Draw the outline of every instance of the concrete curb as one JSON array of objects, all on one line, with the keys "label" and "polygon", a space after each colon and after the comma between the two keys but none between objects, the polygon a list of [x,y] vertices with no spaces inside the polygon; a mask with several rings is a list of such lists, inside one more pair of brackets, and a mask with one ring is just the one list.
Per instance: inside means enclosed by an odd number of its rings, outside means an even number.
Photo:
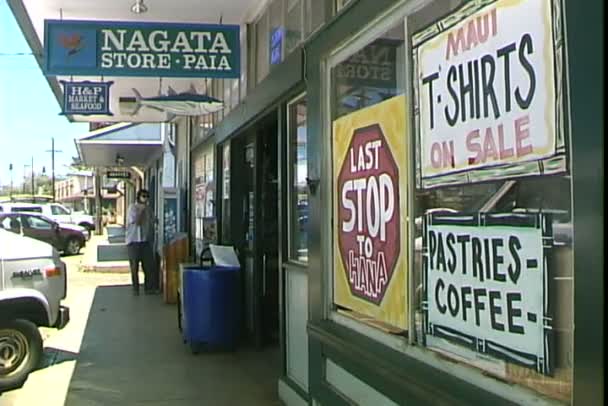
[{"label": "concrete curb", "polygon": [[109,265],[100,264],[96,264],[90,265],[81,264],[79,267],[79,271],[84,272],[109,273],[130,273],[130,268],[128,264],[124,265],[108,264]]}]

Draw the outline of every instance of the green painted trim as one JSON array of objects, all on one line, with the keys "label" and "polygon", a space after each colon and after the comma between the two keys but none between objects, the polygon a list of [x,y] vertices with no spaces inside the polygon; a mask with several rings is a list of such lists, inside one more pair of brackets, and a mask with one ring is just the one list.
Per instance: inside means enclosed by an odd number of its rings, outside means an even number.
[{"label": "green painted trim", "polygon": [[310,397],[308,393],[299,385],[294,381],[287,375],[283,375],[280,377],[280,381],[281,380],[300,397],[305,400],[305,401],[310,402]]},{"label": "green painted trim", "polygon": [[[12,12],[18,25],[24,36],[24,37],[30,48],[42,73],[44,64],[44,49],[36,33],[30,18],[24,5],[21,0],[7,0],[8,5]],[[56,77],[46,76],[47,82],[58,103],[59,107],[63,105],[63,91]],[[70,115],[66,115],[69,121],[74,122],[73,117]]]},{"label": "green painted trim", "polygon": [[604,133],[603,80],[604,76],[603,57],[604,48],[603,41],[603,0],[584,1],[567,0],[565,5],[566,21],[566,37],[571,115],[571,157],[573,192],[574,260],[574,316],[575,324],[574,337],[573,404],[604,404],[604,314],[605,310],[604,293],[604,200],[603,196],[604,184]]},{"label": "green painted trim", "polygon": [[[494,394],[481,390],[477,387],[463,381],[455,376],[432,367],[387,347],[371,339],[333,322],[324,321],[319,323],[310,323],[308,328],[310,339],[320,345],[323,358],[329,358],[358,378],[399,404],[428,404],[463,405],[478,404],[511,405],[514,404]],[[315,363],[325,363],[324,359]],[[311,396],[316,396],[316,392],[311,392]]]},{"label": "green painted trim", "polygon": [[260,117],[264,116],[273,109],[276,108],[277,101],[283,98],[287,92],[291,94],[290,90],[303,86],[303,63],[304,59],[303,55],[302,48],[296,48],[287,58],[284,62],[274,67],[269,75],[251,91],[247,95],[245,99],[235,108],[215,127],[214,134],[215,142],[220,143],[240,131]]},{"label": "green painted trim", "polygon": [[334,389],[331,385],[324,381],[321,385],[321,390],[315,394],[315,398],[319,401],[321,405],[342,406],[353,406],[353,404],[347,399],[338,391]]},{"label": "green painted trim", "polygon": [[277,176],[278,174],[277,194],[278,200],[277,204],[278,212],[278,254],[277,260],[278,270],[278,302],[279,310],[278,314],[279,320],[279,337],[281,364],[281,373],[286,375],[287,369],[287,358],[286,337],[287,333],[285,305],[286,301],[285,276],[285,270],[282,265],[286,253],[287,237],[287,222],[286,199],[288,187],[286,173],[288,162],[286,151],[286,145],[288,141],[287,117],[288,113],[285,105],[280,105],[278,111],[278,117],[277,128],[278,132],[277,149],[278,158],[277,163],[278,167]]}]

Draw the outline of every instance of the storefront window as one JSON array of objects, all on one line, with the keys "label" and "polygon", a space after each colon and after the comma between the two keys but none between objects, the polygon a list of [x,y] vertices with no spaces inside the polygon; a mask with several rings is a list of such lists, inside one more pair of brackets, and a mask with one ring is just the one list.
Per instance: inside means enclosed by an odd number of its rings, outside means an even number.
[{"label": "storefront window", "polygon": [[287,0],[287,10],[285,48],[287,54],[299,44],[302,39],[303,17],[303,8],[304,0]]},{"label": "storefront window", "polygon": [[306,32],[307,37],[318,29],[324,24],[326,20],[325,8],[326,0],[306,0],[305,22]]},{"label": "storefront window", "polygon": [[397,24],[377,36],[383,30],[374,26],[355,43],[336,51],[330,58],[330,113],[331,139],[328,143],[332,175],[332,253],[332,304],[336,321],[344,316],[380,330],[374,337],[398,336],[425,349],[425,357],[441,364],[446,358],[481,378],[470,381],[493,390],[506,382],[518,388],[517,395],[569,402],[572,395],[573,341],[573,247],[571,179],[568,172],[566,86],[561,1],[467,1],[432,1],[412,14],[403,13],[405,24]]},{"label": "storefront window", "polygon": [[573,283],[571,199],[571,182],[567,172],[565,137],[563,122],[565,77],[561,77],[563,44],[560,1],[533,1],[511,2],[500,0],[489,4],[473,1],[453,11],[427,7],[408,19],[409,37],[412,41],[415,141],[416,145],[415,238],[415,264],[412,281],[416,294],[417,342],[436,353],[482,370],[485,374],[532,390],[555,400],[569,402],[572,394],[573,338]]},{"label": "storefront window", "polygon": [[208,244],[216,242],[216,221],[214,208],[215,206],[215,185],[213,181],[214,177],[214,151],[213,146],[208,146],[202,148],[194,154],[194,185],[195,189],[194,193],[195,239],[197,257]]},{"label": "storefront window", "polygon": [[407,216],[407,181],[409,172],[406,141],[405,68],[404,26],[401,21],[357,48],[347,49],[336,56],[336,62],[331,71],[332,91],[332,133],[331,142],[333,178],[333,302],[335,312],[395,334],[406,334],[408,314],[407,277],[408,273],[407,228],[404,220]]},{"label": "storefront window", "polygon": [[302,97],[289,105],[289,137],[290,141],[289,146],[291,187],[290,188],[290,221],[289,225],[290,229],[290,239],[289,243],[290,251],[290,258],[300,262],[308,262],[308,223],[309,213],[308,209],[307,166],[307,109],[306,98]]},{"label": "storefront window", "polygon": [[268,39],[269,25],[268,21],[269,17],[266,11],[255,24],[256,46],[255,45],[256,55],[256,83],[261,82],[269,72],[269,63],[270,59],[269,54],[269,44]]},{"label": "storefront window", "polygon": [[217,199],[221,201],[222,224],[221,231],[221,241],[225,244],[231,241],[230,207],[231,185],[231,154],[230,141],[227,141],[219,147],[218,151],[221,153],[221,198],[217,195]]},{"label": "storefront window", "polygon": [[334,120],[342,116],[379,103],[396,95],[404,93],[403,60],[404,51],[403,44],[403,26],[399,24],[349,57],[334,68],[332,73],[335,92],[333,115]]},{"label": "storefront window", "polygon": [[261,14],[255,23],[255,80],[258,84],[267,76],[273,66],[282,63],[287,57],[292,52],[310,35],[325,23],[326,18],[325,9],[325,0],[272,0]]}]

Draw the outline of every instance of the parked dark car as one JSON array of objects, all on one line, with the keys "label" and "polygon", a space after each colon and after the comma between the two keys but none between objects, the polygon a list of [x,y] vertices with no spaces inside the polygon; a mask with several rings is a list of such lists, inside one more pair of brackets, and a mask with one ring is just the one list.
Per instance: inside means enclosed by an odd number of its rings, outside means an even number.
[{"label": "parked dark car", "polygon": [[77,255],[85,245],[87,238],[83,232],[76,229],[73,225],[60,224],[40,214],[32,213],[20,213],[0,213],[0,227],[10,231],[30,237],[50,244],[60,251],[67,255]]}]

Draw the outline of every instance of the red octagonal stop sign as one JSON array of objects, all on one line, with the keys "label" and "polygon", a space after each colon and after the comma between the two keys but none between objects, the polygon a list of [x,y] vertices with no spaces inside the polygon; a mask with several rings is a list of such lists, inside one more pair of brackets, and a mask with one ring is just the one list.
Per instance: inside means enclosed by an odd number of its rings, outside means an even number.
[{"label": "red octagonal stop sign", "polygon": [[399,172],[391,151],[380,126],[376,124],[355,130],[339,173],[337,194],[338,208],[338,234],[340,253],[352,295],[380,305],[392,277],[400,252],[400,217]]}]

